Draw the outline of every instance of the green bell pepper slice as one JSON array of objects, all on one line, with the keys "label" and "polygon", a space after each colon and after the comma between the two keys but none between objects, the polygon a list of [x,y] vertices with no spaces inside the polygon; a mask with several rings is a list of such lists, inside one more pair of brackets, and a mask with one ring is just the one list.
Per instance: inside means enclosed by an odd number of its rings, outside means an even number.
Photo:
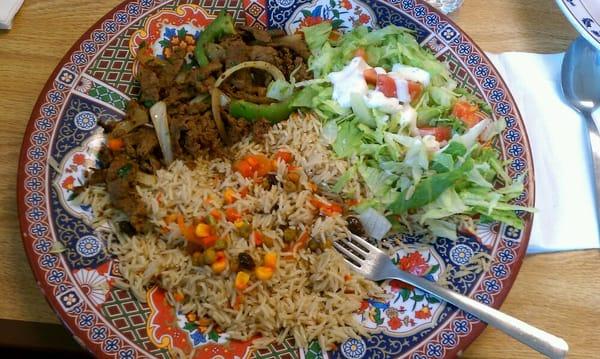
[{"label": "green bell pepper slice", "polygon": [[233,100],[229,106],[229,114],[237,118],[243,118],[248,121],[253,122],[263,118],[272,124],[275,124],[287,119],[293,111],[294,109],[291,105],[291,98],[277,103],[267,104],[257,104],[243,100]]},{"label": "green bell pepper slice", "polygon": [[216,41],[226,35],[231,35],[236,33],[233,20],[227,13],[224,9],[204,30],[201,34],[194,51],[194,55],[198,63],[201,67],[209,64],[209,61],[206,52],[205,46]]}]

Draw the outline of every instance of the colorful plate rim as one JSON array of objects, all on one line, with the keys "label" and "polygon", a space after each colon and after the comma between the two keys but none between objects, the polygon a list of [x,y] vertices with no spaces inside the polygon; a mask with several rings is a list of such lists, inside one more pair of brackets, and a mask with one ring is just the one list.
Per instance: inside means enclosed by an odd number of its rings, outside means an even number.
[{"label": "colorful plate rim", "polygon": [[[27,204],[24,198],[27,192],[25,181],[30,177],[26,171],[28,149],[32,146],[29,140],[36,130],[35,120],[39,118],[39,114],[42,107],[47,100],[45,96],[52,88],[57,77],[65,64],[69,62],[71,55],[78,50],[82,43],[86,39],[107,20],[112,18],[119,11],[124,10],[131,2],[135,4],[136,0],[126,0],[119,4],[93,24],[69,49],[59,62],[41,91],[34,107],[24,135],[20,154],[17,181],[17,200],[19,221],[23,243],[29,263],[35,276],[37,284],[48,302],[66,328],[67,327],[78,342],[96,356],[107,356],[100,343],[92,342],[77,325],[75,317],[68,315],[52,292],[51,288],[47,282],[46,274],[36,261],[39,256],[34,250],[32,243],[36,238],[29,231],[29,227],[34,224],[26,215]],[[535,203],[534,165],[532,159],[531,150],[524,123],[513,97],[504,81],[490,60],[485,54],[462,29],[446,16],[438,12],[422,0],[413,0],[418,5],[425,5],[429,12],[434,12],[444,21],[453,26],[471,47],[472,51],[481,57],[481,62],[489,67],[489,76],[494,76],[498,81],[496,86],[505,90],[506,96],[505,101],[512,106],[512,112],[517,124],[521,126],[525,150],[524,157],[527,161],[529,179],[527,185],[531,204]],[[506,297],[515,281],[523,260],[531,232],[533,218],[530,214],[521,236],[519,248],[515,252],[516,259],[511,265],[510,275],[503,282],[503,290],[492,297],[492,307],[499,308]],[[486,326],[483,322],[476,320],[471,322],[471,330],[465,337],[459,337],[458,343],[445,351],[445,357],[453,357],[466,348],[479,336]],[[471,294],[480,286],[484,276],[481,275]],[[43,175],[44,186],[48,186],[47,170]],[[171,1],[167,1],[151,7],[153,10]],[[437,329],[426,339],[424,343],[432,336],[440,333]],[[408,353],[404,353],[403,356],[413,353],[414,349]],[[445,325],[450,323],[451,316]]]}]

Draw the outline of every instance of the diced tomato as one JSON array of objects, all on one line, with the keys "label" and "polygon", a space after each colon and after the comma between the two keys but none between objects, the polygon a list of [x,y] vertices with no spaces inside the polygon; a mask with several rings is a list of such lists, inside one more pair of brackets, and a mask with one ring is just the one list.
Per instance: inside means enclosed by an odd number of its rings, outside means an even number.
[{"label": "diced tomato", "polygon": [[221,251],[216,251],[215,256],[215,257],[217,261],[221,260],[226,259],[226,256],[224,251],[220,250]]},{"label": "diced tomato", "polygon": [[241,198],[245,198],[248,194],[249,193],[249,189],[248,186],[244,186],[240,189],[239,193]]},{"label": "diced tomato", "polygon": [[243,176],[246,177],[251,177],[253,174],[253,169],[252,167],[247,161],[243,160],[239,160],[234,163],[233,168]]},{"label": "diced tomato", "polygon": [[227,208],[225,211],[225,215],[227,220],[230,222],[234,222],[239,219],[241,218],[241,216],[238,211],[234,208]]},{"label": "diced tomato", "polygon": [[478,113],[478,107],[469,103],[465,101],[457,101],[453,107],[452,111],[452,115],[453,115],[462,121],[470,128],[476,125],[481,119],[481,117]]},{"label": "diced tomato", "polygon": [[332,203],[321,209],[321,210],[324,214],[328,216],[332,216],[336,214],[342,214],[343,210],[343,208],[339,205],[335,203]]},{"label": "diced tomato", "polygon": [[412,101],[413,101],[417,99],[421,96],[423,88],[422,84],[414,81],[408,81],[408,90]]},{"label": "diced tomato", "polygon": [[312,205],[318,209],[320,209],[323,204],[322,202],[315,198],[310,198],[309,201]]},{"label": "diced tomato", "polygon": [[454,105],[452,110],[452,114],[459,118],[461,118],[470,114],[476,111],[476,107],[465,101],[457,101]]},{"label": "diced tomato", "polygon": [[255,173],[260,177],[264,176],[273,170],[273,163],[265,156],[261,154],[256,154],[254,155],[249,155],[239,160],[234,163],[234,169],[245,177],[252,177]]},{"label": "diced tomato", "polygon": [[279,159],[288,164],[292,162],[293,160],[293,155],[289,151],[283,150],[279,150],[274,156],[275,160]]},{"label": "diced tomato", "polygon": [[319,209],[320,213],[321,213],[327,216],[332,216],[336,214],[340,214],[344,211],[343,210],[342,206],[338,204],[333,202],[329,203],[326,203],[321,201],[316,198],[311,198],[309,201],[312,205],[318,209]]},{"label": "diced tomato", "polygon": [[377,78],[377,87],[376,85],[377,90],[381,91],[386,97],[396,98],[397,96],[397,90],[395,80],[391,77],[387,75],[379,75]]},{"label": "diced tomato", "polygon": [[256,174],[260,177],[266,176],[267,174],[273,170],[272,163],[270,159],[263,155],[255,155],[251,157],[256,160],[257,164],[255,168]]},{"label": "diced tomato", "polygon": [[253,237],[255,245],[259,246],[262,245],[263,241],[262,238],[262,233],[259,231],[254,231],[253,233]]},{"label": "diced tomato", "polygon": [[192,225],[188,226],[185,222],[184,218],[182,214],[178,214],[177,217],[177,223],[181,233],[187,241],[191,241],[192,243],[196,238],[194,231],[195,233],[195,227]]},{"label": "diced tomato", "polygon": [[368,84],[375,85],[377,84],[377,81],[378,75],[375,69],[371,68],[364,70],[363,75],[365,79],[365,80]]},{"label": "diced tomato", "polygon": [[435,137],[437,141],[446,141],[450,139],[451,137],[451,128],[447,127],[422,127],[418,129],[421,136],[431,135]]},{"label": "diced tomato", "polygon": [[125,146],[125,142],[120,138],[112,138],[107,141],[107,147],[111,149],[113,152],[122,151]]},{"label": "diced tomato", "polygon": [[471,128],[478,124],[482,119],[482,118],[478,112],[471,114],[470,115],[460,119],[466,124],[468,128]]},{"label": "diced tomato", "polygon": [[217,237],[213,235],[208,235],[210,236],[203,237],[201,240],[204,247],[204,248],[208,248],[214,246],[217,240]]},{"label": "diced tomato", "polygon": [[220,211],[216,209],[212,209],[210,212],[210,215],[217,221],[221,219],[221,215],[222,216]]},{"label": "diced tomato", "polygon": [[196,236],[195,233],[195,226],[193,225],[189,225],[186,229],[185,234],[184,232],[184,237],[188,242],[201,243],[201,239]]},{"label": "diced tomato", "polygon": [[360,57],[364,60],[367,61],[367,54],[365,49],[363,48],[359,48],[354,52],[355,57]]},{"label": "diced tomato", "polygon": [[248,164],[253,168],[255,168],[258,164],[258,163],[257,159],[253,156],[247,156],[245,159]]}]

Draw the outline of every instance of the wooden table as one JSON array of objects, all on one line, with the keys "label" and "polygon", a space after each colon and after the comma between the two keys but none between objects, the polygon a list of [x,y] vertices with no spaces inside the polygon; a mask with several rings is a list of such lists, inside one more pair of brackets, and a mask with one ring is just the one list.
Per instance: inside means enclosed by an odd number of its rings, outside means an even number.
[{"label": "wooden table", "polygon": [[[0,258],[0,284],[5,293],[0,298],[0,319],[6,319],[55,324],[59,322],[36,286],[22,247],[17,219],[16,198],[16,170],[21,139],[33,105],[43,85],[59,60],[77,38],[102,15],[118,4],[120,0],[91,1],[49,0],[28,0],[16,18],[13,30],[0,32],[0,119],[3,129],[0,133]],[[590,358],[600,356],[600,330],[597,325],[600,318],[600,251],[582,251],[568,253],[536,255],[526,258],[520,274],[502,309],[533,324],[565,338],[570,344],[572,358]],[[465,0],[465,5],[451,17],[486,51],[524,51],[545,53],[564,51],[576,34],[551,0]],[[531,350],[493,329],[488,329],[463,355],[469,358],[514,358],[537,357]]]}]

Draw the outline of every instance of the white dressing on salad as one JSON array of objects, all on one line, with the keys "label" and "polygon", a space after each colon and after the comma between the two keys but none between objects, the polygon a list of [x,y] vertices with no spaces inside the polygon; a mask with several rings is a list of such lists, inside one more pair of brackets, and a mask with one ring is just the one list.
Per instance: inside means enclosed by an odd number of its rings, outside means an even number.
[{"label": "white dressing on salad", "polygon": [[425,135],[422,139],[423,142],[426,150],[429,155],[432,155],[439,151],[441,146],[434,136],[430,135]]},{"label": "white dressing on salad", "polygon": [[428,72],[422,69],[415,67],[405,65],[401,64],[394,64],[392,67],[392,72],[389,74],[394,74],[394,75],[406,80],[422,83],[425,87],[429,85],[431,76]]},{"label": "white dressing on salad", "polygon": [[[376,109],[389,114],[394,114],[403,111],[405,107],[410,107],[410,103],[411,99],[409,90],[408,81],[414,81],[419,82],[426,86],[430,83],[430,74],[419,68],[397,64],[393,65],[393,71],[388,73],[384,68],[380,67],[373,68],[366,63],[362,57],[354,57],[341,71],[329,73],[328,78],[333,86],[333,91],[332,98],[338,102],[341,107],[346,108],[352,107],[352,95],[355,94],[362,96],[367,108]],[[382,92],[376,89],[369,89],[368,85],[364,77],[364,71],[368,69],[374,69],[378,75],[388,75],[393,79],[396,86],[396,97],[388,97]]]},{"label": "white dressing on salad", "polygon": [[328,78],[333,85],[333,91],[332,98],[340,104],[344,108],[350,108],[352,94],[366,95],[369,89],[366,81],[364,77],[364,71],[371,68],[361,57],[356,57],[351,60],[352,61],[339,72],[333,72],[328,75]]},{"label": "white dressing on salad", "polygon": [[385,113],[392,114],[399,112],[403,110],[403,106],[399,103],[398,99],[385,96],[381,91],[371,90],[364,96],[365,105],[370,108],[379,110]]},{"label": "white dressing on salad", "polygon": [[413,107],[409,106],[405,106],[402,112],[400,119],[400,124],[402,128],[409,128],[409,133],[413,136],[419,136],[420,134],[417,125],[417,113]]}]

